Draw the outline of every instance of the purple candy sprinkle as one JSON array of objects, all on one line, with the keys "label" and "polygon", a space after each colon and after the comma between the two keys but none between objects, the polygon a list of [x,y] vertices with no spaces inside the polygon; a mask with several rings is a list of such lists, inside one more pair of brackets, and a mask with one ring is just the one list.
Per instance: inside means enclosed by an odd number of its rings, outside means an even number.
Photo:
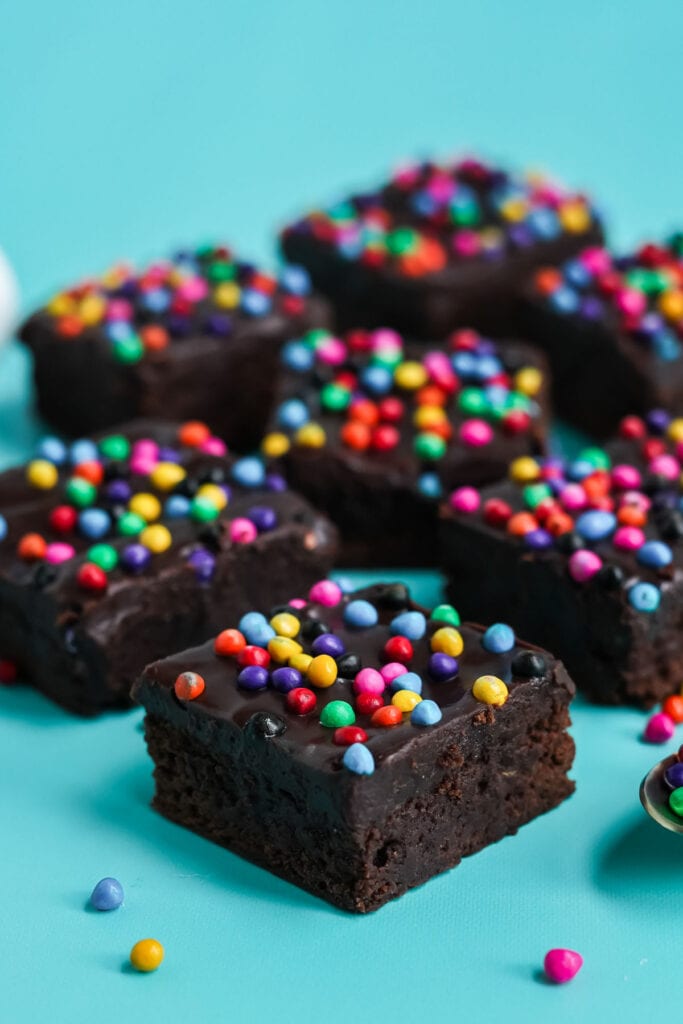
[{"label": "purple candy sprinkle", "polygon": [[341,638],[334,634],[330,633],[324,633],[314,639],[311,647],[315,655],[326,654],[336,658],[345,653],[346,648]]},{"label": "purple candy sprinkle", "polygon": [[266,489],[271,491],[280,493],[287,490],[287,483],[284,477],[279,474],[271,473],[266,476],[265,481]]},{"label": "purple candy sprinkle", "polygon": [[267,669],[261,666],[251,665],[242,669],[237,678],[237,682],[240,687],[250,690],[260,690],[267,687],[269,675]]},{"label": "purple candy sprinkle", "polygon": [[122,479],[114,479],[106,485],[105,493],[108,500],[115,503],[121,503],[126,502],[130,499],[132,492],[131,488],[128,482]]},{"label": "purple candy sprinkle", "polygon": [[667,769],[664,776],[667,784],[672,790],[683,786],[683,763],[680,762],[676,762]]},{"label": "purple candy sprinkle", "polygon": [[525,534],[523,539],[526,546],[536,550],[541,550],[549,548],[553,545],[553,537],[548,531],[539,528],[531,531]]},{"label": "purple candy sprinkle", "polygon": [[271,678],[274,689],[280,692],[285,693],[302,685],[302,674],[297,670],[290,667],[281,667],[272,672]]},{"label": "purple candy sprinkle", "polygon": [[121,558],[124,567],[130,572],[136,573],[144,570],[151,560],[151,552],[143,544],[135,543],[125,547],[122,553]]},{"label": "purple candy sprinkle", "polygon": [[253,506],[247,511],[246,515],[255,525],[259,533],[267,532],[273,529],[277,526],[277,515],[274,509],[268,506]]},{"label": "purple candy sprinkle", "polygon": [[458,660],[442,652],[436,652],[431,655],[428,664],[428,671],[430,676],[437,681],[443,681],[456,675],[458,671]]},{"label": "purple candy sprinkle", "polygon": [[215,570],[216,561],[214,557],[210,552],[203,548],[198,548],[189,555],[188,564],[194,571],[197,578],[200,582],[206,582],[210,581]]}]

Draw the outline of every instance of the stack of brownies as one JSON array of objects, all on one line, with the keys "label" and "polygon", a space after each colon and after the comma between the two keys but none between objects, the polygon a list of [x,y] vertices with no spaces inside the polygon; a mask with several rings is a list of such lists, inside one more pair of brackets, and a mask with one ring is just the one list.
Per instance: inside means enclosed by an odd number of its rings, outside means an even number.
[{"label": "stack of brownies", "polygon": [[[475,159],[405,166],[381,187],[304,216],[281,231],[282,270],[274,276],[218,245],[183,251],[138,272],[124,265],[59,293],[25,323],[20,336],[33,353],[38,413],[58,432],[43,439],[30,462],[0,475],[0,679],[26,682],[82,716],[143,704],[147,744],[155,763],[156,806],[162,813],[346,910],[371,911],[558,804],[573,791],[569,705],[576,685],[593,701],[651,706],[677,690],[683,670],[683,575],[683,239],[678,236],[620,257],[606,247],[601,219],[589,199],[537,176],[517,176]],[[430,610],[415,604],[406,585],[381,581],[352,593],[327,576],[333,565],[442,567],[450,601]],[[556,415],[591,438],[572,459],[549,451],[548,426]]]}]

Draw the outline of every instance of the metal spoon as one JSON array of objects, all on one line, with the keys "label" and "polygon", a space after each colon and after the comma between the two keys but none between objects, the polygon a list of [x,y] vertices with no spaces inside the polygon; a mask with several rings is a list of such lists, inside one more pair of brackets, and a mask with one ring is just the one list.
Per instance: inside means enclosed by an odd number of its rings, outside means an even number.
[{"label": "metal spoon", "polygon": [[668,800],[671,789],[667,785],[664,778],[666,770],[679,760],[678,756],[674,754],[654,765],[650,771],[643,780],[640,787],[640,799],[643,806],[650,817],[661,826],[672,831],[683,834],[683,819],[677,815],[670,809]]}]

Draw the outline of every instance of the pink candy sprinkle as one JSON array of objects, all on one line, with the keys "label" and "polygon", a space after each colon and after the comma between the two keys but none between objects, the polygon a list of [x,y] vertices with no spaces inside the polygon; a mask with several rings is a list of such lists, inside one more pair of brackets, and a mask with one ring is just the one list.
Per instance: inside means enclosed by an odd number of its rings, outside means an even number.
[{"label": "pink candy sprinkle", "polygon": [[669,716],[663,712],[657,712],[651,716],[646,725],[644,730],[643,737],[648,743],[661,744],[668,742],[673,736],[675,732],[675,724]]},{"label": "pink candy sprinkle", "polygon": [[676,480],[681,472],[681,468],[677,459],[670,455],[662,454],[651,460],[648,469],[653,474],[660,475],[669,480]]},{"label": "pink candy sprinkle", "polygon": [[238,517],[230,522],[230,540],[234,543],[250,543],[254,541],[258,534],[257,528],[252,521],[244,517]]},{"label": "pink candy sprinkle", "polygon": [[353,686],[357,694],[367,693],[365,694],[382,695],[386,687],[385,681],[381,673],[374,669],[370,668],[364,668],[356,675]]},{"label": "pink candy sprinkle", "polygon": [[47,562],[55,565],[67,561],[75,556],[75,550],[73,546],[67,543],[59,542],[54,542],[47,545],[45,552],[45,558]]},{"label": "pink candy sprinkle", "polygon": [[612,539],[615,547],[622,550],[635,551],[639,549],[645,542],[645,536],[642,530],[637,527],[629,526],[622,526],[615,531]]},{"label": "pink candy sprinkle", "polygon": [[611,472],[612,483],[614,487],[623,490],[629,490],[639,488],[641,484],[641,473],[633,466],[626,464],[614,466]]},{"label": "pink candy sprinkle", "polygon": [[181,298],[191,303],[195,303],[206,297],[208,293],[208,284],[201,276],[195,276],[182,281],[178,286],[176,294]]},{"label": "pink candy sprinkle", "polygon": [[583,965],[583,957],[578,953],[569,949],[557,948],[549,951],[544,958],[544,969],[547,976],[550,980],[558,984],[566,983],[573,979]]},{"label": "pink candy sprinkle", "polygon": [[111,299],[107,306],[106,313],[106,319],[109,321],[128,321],[133,319],[133,310],[131,305],[127,300],[121,299]]},{"label": "pink candy sprinkle", "polygon": [[451,507],[456,511],[462,513],[473,513],[477,511],[481,504],[481,497],[477,490],[471,487],[460,487],[451,493],[449,500]]},{"label": "pink candy sprinkle", "polygon": [[323,580],[314,584],[309,592],[309,601],[320,604],[326,607],[335,607],[341,600],[343,595],[341,589],[337,584],[330,580]]},{"label": "pink candy sprinkle", "polygon": [[559,499],[564,508],[568,511],[578,511],[586,507],[587,503],[587,497],[583,488],[578,483],[571,483],[562,489],[559,495]]},{"label": "pink candy sprinkle", "polygon": [[380,668],[380,673],[384,682],[388,685],[397,677],[408,672],[408,668],[403,664],[396,662],[389,662]]},{"label": "pink candy sprinkle", "polygon": [[387,328],[380,328],[372,332],[372,346],[374,350],[402,352],[403,347],[403,343],[400,335],[394,330]]},{"label": "pink candy sprinkle", "polygon": [[466,256],[472,256],[478,253],[480,246],[480,241],[476,232],[472,231],[463,230],[456,233],[452,242],[452,248],[457,255]]},{"label": "pink candy sprinkle", "polygon": [[316,353],[318,358],[322,363],[332,366],[339,365],[343,363],[347,357],[347,352],[345,344],[339,338],[329,337],[321,344]]},{"label": "pink candy sprinkle", "polygon": [[207,438],[200,444],[199,449],[203,453],[215,456],[224,456],[227,452],[227,446],[223,440],[215,436],[211,436]]},{"label": "pink candy sprinkle", "polygon": [[594,275],[601,275],[607,272],[611,269],[611,259],[609,254],[605,249],[599,248],[590,248],[583,251],[578,258],[581,263]]},{"label": "pink candy sprinkle", "polygon": [[423,360],[423,366],[427,371],[432,381],[439,386],[451,391],[456,386],[457,380],[449,360],[445,353],[439,352],[428,352]]},{"label": "pink candy sprinkle", "polygon": [[583,549],[576,552],[569,558],[568,569],[571,576],[576,582],[583,583],[591,579],[602,567],[602,561],[598,555],[588,549]]},{"label": "pink candy sprinkle", "polygon": [[477,447],[481,447],[490,444],[493,439],[494,435],[493,429],[486,421],[477,419],[471,419],[463,422],[460,428],[459,435],[461,441],[468,446]]},{"label": "pink candy sprinkle", "polygon": [[132,455],[130,463],[130,469],[133,474],[145,476],[150,474],[154,469],[157,464],[157,460],[149,457],[133,457]]},{"label": "pink candy sprinkle", "polygon": [[296,598],[289,601],[288,605],[296,609],[303,609],[306,605],[306,601],[300,598]]},{"label": "pink candy sprinkle", "polygon": [[646,298],[644,294],[636,290],[628,289],[624,289],[617,294],[616,303],[618,310],[628,316],[638,317],[646,310]]}]

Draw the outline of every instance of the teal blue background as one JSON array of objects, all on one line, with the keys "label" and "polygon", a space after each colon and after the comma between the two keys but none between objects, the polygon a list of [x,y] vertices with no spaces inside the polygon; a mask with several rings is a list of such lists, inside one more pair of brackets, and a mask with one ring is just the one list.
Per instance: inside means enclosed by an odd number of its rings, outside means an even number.
[{"label": "teal blue background", "polygon": [[[57,287],[123,256],[140,259],[211,237],[231,238],[243,253],[268,260],[273,226],[308,204],[373,179],[402,156],[473,149],[518,164],[542,166],[596,193],[620,245],[677,226],[682,142],[676,113],[683,84],[680,56],[683,11],[678,3],[423,2],[202,2],[25,2],[0,6],[0,243],[18,270],[26,310]],[[645,819],[637,800],[638,781],[662,751],[640,744],[643,714],[575,706],[577,794],[556,811],[369,918],[350,918],[159,818],[149,808],[152,786],[137,713],[87,724],[71,719],[29,691],[9,690],[0,693],[0,878],[0,1018],[10,1022],[297,1021],[597,1021],[618,1013],[620,1021],[660,1020],[675,1007],[683,891],[683,843]],[[26,360],[15,346],[0,354],[0,462],[26,455],[38,427],[29,414]],[[557,990],[537,977],[545,950],[559,944],[581,950],[586,966],[573,985]],[[134,976],[123,967],[132,942],[149,935],[165,943],[167,960],[154,976]],[[106,873],[122,879],[126,906],[102,916],[85,909],[90,888]],[[418,598],[437,600],[438,578],[411,573]]]}]

